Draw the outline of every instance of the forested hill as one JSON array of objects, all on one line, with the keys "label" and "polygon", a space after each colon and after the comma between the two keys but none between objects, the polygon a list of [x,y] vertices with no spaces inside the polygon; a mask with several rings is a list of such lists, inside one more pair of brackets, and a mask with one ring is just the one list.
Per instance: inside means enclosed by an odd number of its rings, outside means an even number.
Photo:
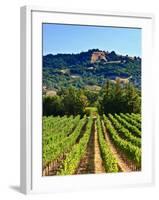
[{"label": "forested hill", "polygon": [[139,88],[141,88],[141,57],[131,57],[127,55],[125,56],[116,54],[114,51],[110,52],[106,51],[102,51],[98,49],[92,49],[87,51],[76,54],[58,54],[54,55],[50,54],[43,56],[43,85],[47,87],[47,88],[51,88],[57,90],[63,87],[74,86],[80,88],[91,85],[92,86],[102,86],[105,82],[108,79],[113,81],[119,78],[125,81],[130,81]]}]

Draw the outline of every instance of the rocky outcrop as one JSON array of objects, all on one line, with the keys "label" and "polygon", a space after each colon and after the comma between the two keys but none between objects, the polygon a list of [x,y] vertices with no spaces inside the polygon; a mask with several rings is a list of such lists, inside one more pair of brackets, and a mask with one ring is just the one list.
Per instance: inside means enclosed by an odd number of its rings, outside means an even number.
[{"label": "rocky outcrop", "polygon": [[105,52],[101,51],[96,51],[98,52],[93,52],[91,58],[91,63],[96,63],[94,62],[101,61],[102,60],[107,61]]}]

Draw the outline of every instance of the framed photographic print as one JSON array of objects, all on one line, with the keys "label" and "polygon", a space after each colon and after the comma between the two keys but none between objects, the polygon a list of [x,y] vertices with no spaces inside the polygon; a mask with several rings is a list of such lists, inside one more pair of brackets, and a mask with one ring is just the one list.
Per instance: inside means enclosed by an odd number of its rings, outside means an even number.
[{"label": "framed photographic print", "polygon": [[146,14],[122,13],[99,11],[81,11],[77,10],[71,11],[34,7],[21,7],[21,189],[22,193],[57,192],[106,188],[118,186],[130,186],[149,185],[153,183],[153,119],[152,78],[151,73],[153,69],[152,60],[152,35],[153,19],[152,15]]}]

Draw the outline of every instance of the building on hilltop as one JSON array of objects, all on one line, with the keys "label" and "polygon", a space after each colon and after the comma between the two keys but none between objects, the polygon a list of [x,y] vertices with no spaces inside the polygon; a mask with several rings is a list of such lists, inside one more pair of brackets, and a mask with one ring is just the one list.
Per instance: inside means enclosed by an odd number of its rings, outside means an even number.
[{"label": "building on hilltop", "polygon": [[107,61],[106,57],[105,52],[101,51],[95,51],[97,52],[93,52],[91,58],[91,63],[93,63],[103,60],[107,62]]}]

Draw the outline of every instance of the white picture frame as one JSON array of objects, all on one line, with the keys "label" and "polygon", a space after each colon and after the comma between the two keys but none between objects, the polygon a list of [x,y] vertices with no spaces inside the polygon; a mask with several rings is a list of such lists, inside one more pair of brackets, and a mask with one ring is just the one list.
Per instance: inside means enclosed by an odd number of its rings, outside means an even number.
[{"label": "white picture frame", "polygon": [[[154,140],[153,117],[153,113],[152,84],[152,77],[151,73],[153,69],[152,61],[153,21],[154,17],[150,14],[130,13],[122,13],[118,12],[77,10],[70,11],[61,9],[60,10],[42,7],[28,6],[21,7],[21,150],[21,184],[21,192],[26,194],[31,193],[41,193],[54,192],[75,191],[93,189],[105,189],[111,187],[139,186],[148,185],[152,185],[154,182]],[[71,24],[94,25],[128,27],[135,27],[142,28],[142,135],[142,172],[107,174],[82,175],[70,176],[66,176],[42,177],[41,172],[42,155],[41,151],[42,147],[41,137],[42,131],[41,127],[42,127],[41,119],[42,115],[42,101],[41,97],[42,93],[42,43],[41,24],[44,23],[60,23]]]}]

